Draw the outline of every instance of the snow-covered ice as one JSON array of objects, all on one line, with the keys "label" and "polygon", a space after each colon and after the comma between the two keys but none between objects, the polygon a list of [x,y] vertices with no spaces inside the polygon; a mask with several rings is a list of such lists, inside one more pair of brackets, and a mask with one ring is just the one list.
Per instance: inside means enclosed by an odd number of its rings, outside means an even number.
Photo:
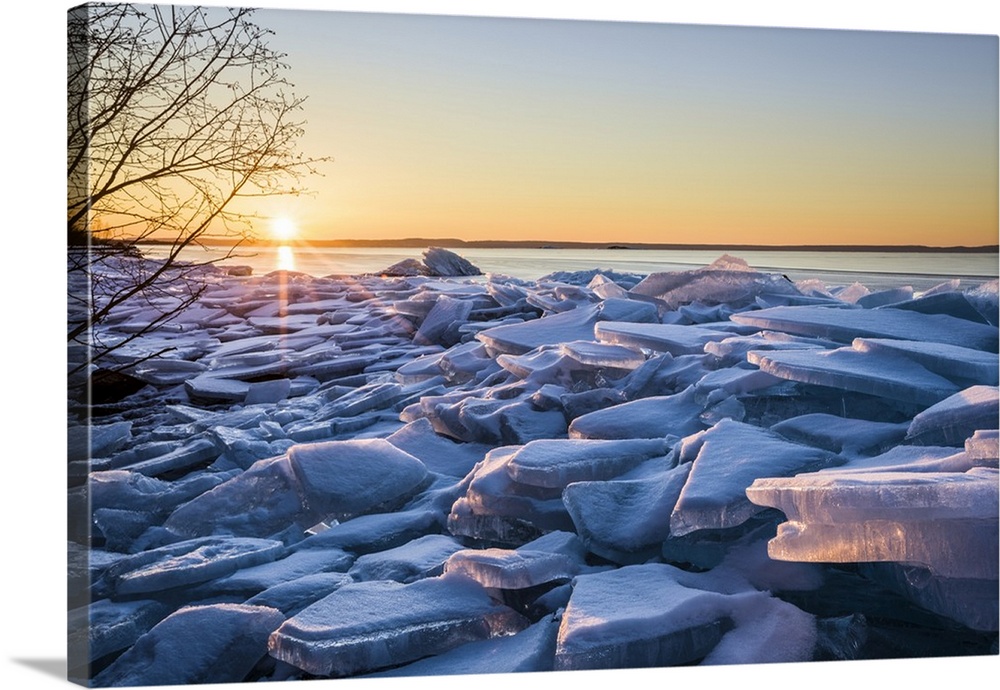
[{"label": "snow-covered ice", "polygon": [[99,685],[271,681],[359,675],[394,676],[692,664],[735,664],[919,655],[938,648],[950,654],[994,654],[998,619],[998,303],[996,281],[969,290],[950,280],[921,294],[909,286],[836,285],[763,273],[728,255],[704,269],[642,276],[599,269],[553,273],[533,282],[479,272],[450,251],[433,249],[380,275],[315,277],[284,271],[263,275],[207,267],[191,274],[205,289],[175,321],[125,342],[179,296],[130,301],[98,326],[105,340],[126,343],[110,358],[136,391],[93,406],[89,426],[82,402],[70,403],[69,454],[69,560],[71,673]]}]

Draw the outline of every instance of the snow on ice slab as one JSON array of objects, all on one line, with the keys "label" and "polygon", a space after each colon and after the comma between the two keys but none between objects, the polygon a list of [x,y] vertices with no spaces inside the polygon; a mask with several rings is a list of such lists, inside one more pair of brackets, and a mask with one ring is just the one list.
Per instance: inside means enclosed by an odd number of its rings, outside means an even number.
[{"label": "snow on ice slab", "polygon": [[406,583],[441,574],[445,563],[451,555],[463,549],[462,545],[449,536],[437,534],[420,537],[398,547],[360,556],[348,573],[357,581],[382,580],[391,580]]},{"label": "snow on ice slab", "polygon": [[862,352],[882,352],[902,355],[920,364],[930,371],[954,381],[968,381],[996,386],[1000,380],[1000,362],[996,354],[954,345],[891,339],[859,338],[852,343],[853,349]]},{"label": "snow on ice slab", "polygon": [[274,586],[306,576],[324,572],[346,572],[354,560],[351,555],[338,549],[332,548],[296,552],[275,561],[241,569],[231,575],[211,582],[207,586],[212,593],[235,592],[259,593]]},{"label": "snow on ice slab", "polygon": [[514,635],[468,643],[443,654],[427,658],[399,668],[373,674],[369,677],[431,676],[467,674],[489,674],[552,671],[559,621],[552,618],[546,618]]},{"label": "snow on ice slab", "polygon": [[747,355],[747,360],[765,372],[780,378],[872,395],[889,399],[928,405],[941,401],[959,390],[958,385],[926,369],[913,361],[889,354],[859,352],[851,348],[842,348],[835,350],[822,350],[751,351]]},{"label": "snow on ice slab", "polygon": [[289,449],[288,456],[291,467],[301,486],[306,503],[315,513],[342,518],[375,511],[381,507],[397,507],[415,494],[428,478],[427,468],[420,461],[383,439],[364,439],[297,445]]},{"label": "snow on ice slab", "polygon": [[977,579],[996,579],[998,575],[998,494],[997,469],[977,468],[963,473],[941,472],[883,472],[855,473],[820,472],[789,478],[758,479],[746,491],[753,503],[782,510],[790,521],[779,526],[778,536],[768,544],[768,555],[778,560],[833,562],[897,561],[922,565],[941,576]]},{"label": "snow on ice slab", "polygon": [[181,506],[165,521],[164,527],[179,535],[192,536],[216,533],[263,537],[276,534],[294,524],[304,529],[326,518],[343,519],[366,513],[398,508],[425,484],[429,473],[420,461],[380,438],[296,445],[290,448],[287,455],[257,461],[247,470]]},{"label": "snow on ice slab", "polygon": [[707,431],[692,439],[690,445],[699,447],[690,473],[670,518],[670,531],[673,536],[680,536],[702,529],[724,529],[739,526],[763,510],[748,500],[744,491],[759,477],[779,477],[822,468],[834,462],[834,456],[824,451],[790,442],[770,431],[732,420],[723,420]]},{"label": "snow on ice slab", "polygon": [[409,510],[400,512],[363,515],[334,525],[328,529],[312,535],[293,546],[294,550],[338,548],[357,554],[365,554],[395,548],[424,535],[441,531],[443,520],[441,515],[434,511],[426,510]]},{"label": "snow on ice slab", "polygon": [[449,476],[463,477],[471,471],[475,464],[483,459],[492,446],[475,443],[460,443],[438,434],[429,420],[424,417],[412,422],[386,438],[389,443],[421,460],[430,471]]},{"label": "snow on ice slab", "polygon": [[169,616],[144,635],[127,651],[93,679],[96,687],[145,685],[172,685],[241,682],[266,653],[268,635],[284,621],[284,617],[278,610],[267,607],[231,604],[185,607]]},{"label": "snow on ice slab", "polygon": [[275,585],[248,599],[245,603],[251,605],[266,606],[278,609],[288,617],[292,616],[341,587],[355,581],[345,573],[323,572],[302,577]]},{"label": "snow on ice slab", "polygon": [[279,542],[265,539],[243,538],[208,537],[180,542],[142,552],[123,558],[107,569],[95,587],[100,590],[107,588],[119,595],[144,594],[204,582],[227,576],[239,569],[273,561],[283,552],[284,546]]},{"label": "snow on ice slab", "polygon": [[648,303],[629,300],[611,299],[596,305],[581,307],[565,312],[521,323],[502,325],[482,331],[475,336],[493,353],[521,355],[543,345],[559,345],[567,342],[581,340],[588,341],[594,339],[594,325],[600,320],[617,321],[654,322],[658,320],[655,306]]},{"label": "snow on ice slab", "polygon": [[772,426],[771,430],[794,442],[815,446],[832,452],[853,455],[880,451],[900,443],[906,434],[907,423],[890,423],[846,418],[824,413],[812,413],[787,419]]},{"label": "snow on ice slab", "polygon": [[102,599],[68,612],[68,648],[75,650],[86,650],[87,658],[92,661],[129,647],[141,636],[173,610],[170,605],[150,599],[115,602],[108,599]]},{"label": "snow on ice slab", "polygon": [[482,586],[468,578],[450,575],[425,579],[406,585],[388,581],[361,582],[344,586],[288,620],[270,636],[268,644],[271,655],[315,675],[344,676],[378,670],[448,651],[465,643],[513,634],[528,627],[528,621],[511,609],[493,601]]},{"label": "snow on ice slab", "polygon": [[998,351],[998,328],[945,315],[929,315],[911,311],[888,308],[875,310],[832,308],[812,306],[787,306],[734,314],[731,321],[764,329],[782,331],[790,334],[825,338],[844,343],[850,343],[856,338],[883,338],[943,343],[992,352]]},{"label": "snow on ice slab", "polygon": [[515,452],[506,466],[511,478],[520,483],[533,486],[562,489],[572,482],[609,479],[628,471],[649,458],[665,455],[670,448],[664,439],[593,440],[588,439],[539,439],[528,443]]},{"label": "snow on ice slab", "polygon": [[694,388],[690,387],[675,395],[644,398],[606,408],[577,417],[569,426],[569,437],[577,439],[608,439],[663,438],[669,435],[684,436],[703,430],[706,426],[698,419],[704,407],[696,402]]},{"label": "snow on ice slab", "polygon": [[906,439],[913,443],[951,445],[960,446],[977,430],[997,429],[1000,410],[1000,388],[988,386],[972,386],[943,400],[921,412],[914,417],[907,431]]},{"label": "snow on ice slab", "polygon": [[727,614],[726,596],[721,593],[688,587],[677,581],[677,569],[662,563],[630,566],[595,574],[578,576],[569,603],[563,615],[558,635],[554,669],[559,670],[575,670],[650,667],[686,664],[703,658],[721,639]]},{"label": "snow on ice slab", "polygon": [[562,498],[580,537],[590,551],[615,562],[623,564],[643,562],[659,554],[661,543],[670,536],[670,516],[691,468],[690,462],[644,479],[578,482],[567,486]]},{"label": "snow on ice slab", "polygon": [[680,325],[649,323],[608,322],[597,323],[594,328],[594,335],[601,342],[610,343],[670,353],[674,355],[697,354],[703,353],[706,343],[720,341],[733,336],[730,332],[690,325]]}]

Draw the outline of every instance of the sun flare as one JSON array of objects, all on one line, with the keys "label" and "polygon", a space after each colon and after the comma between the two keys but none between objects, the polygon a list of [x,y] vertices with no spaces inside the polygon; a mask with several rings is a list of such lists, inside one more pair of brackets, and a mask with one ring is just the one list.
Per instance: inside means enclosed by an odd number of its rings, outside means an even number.
[{"label": "sun flare", "polygon": [[273,220],[271,226],[271,232],[274,239],[281,241],[286,241],[294,238],[297,233],[297,228],[294,222],[290,218],[284,217],[278,217]]}]

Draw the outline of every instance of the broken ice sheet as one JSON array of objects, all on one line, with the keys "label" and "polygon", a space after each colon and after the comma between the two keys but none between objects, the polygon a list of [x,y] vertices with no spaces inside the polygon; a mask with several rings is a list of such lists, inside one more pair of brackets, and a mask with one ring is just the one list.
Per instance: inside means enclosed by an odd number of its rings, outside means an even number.
[{"label": "broken ice sheet", "polygon": [[448,575],[418,580],[406,585],[389,581],[361,582],[344,586],[283,623],[270,637],[268,645],[271,655],[315,675],[344,676],[395,666],[427,656],[442,653],[466,643],[515,633],[529,626],[528,621],[512,610],[492,600],[481,585],[463,576]]},{"label": "broken ice sheet", "polygon": [[285,620],[278,610],[266,607],[230,604],[185,607],[169,616],[141,637],[132,647],[94,678],[93,685],[98,687],[145,685],[170,685],[241,682],[266,652],[267,636]]},{"label": "broken ice sheet", "polygon": [[760,477],[779,477],[822,468],[838,462],[833,455],[825,451],[790,442],[770,431],[731,420],[724,420],[691,440],[690,446],[698,448],[692,468],[670,518],[670,530],[673,535],[679,536],[703,529],[721,529],[738,526],[763,510],[746,499],[745,489]]},{"label": "broken ice sheet", "polygon": [[463,546],[450,536],[439,534],[434,534],[419,537],[397,547],[360,556],[348,572],[356,581],[387,580],[408,583],[424,578],[440,575],[444,569],[445,563],[451,555],[461,550]]},{"label": "broken ice sheet", "polygon": [[471,642],[439,655],[426,658],[398,668],[373,674],[368,677],[431,676],[463,674],[489,674],[552,671],[559,621],[552,618],[545,618],[530,627],[513,635]]},{"label": "broken ice sheet", "polygon": [[119,596],[154,592],[204,582],[229,575],[240,568],[253,566],[275,560],[285,548],[281,543],[273,540],[235,537],[203,537],[153,549],[123,558],[107,569],[97,586],[99,591],[106,587]]},{"label": "broken ice sheet", "polygon": [[735,314],[730,318],[735,322],[764,329],[780,331],[791,334],[827,338],[843,343],[850,343],[856,338],[885,338],[943,343],[997,353],[998,345],[998,333],[995,327],[938,314],[930,315],[912,311],[888,308],[874,310],[862,309],[848,309],[808,306],[773,307],[773,308]]},{"label": "broken ice sheet", "polygon": [[690,664],[704,659],[704,663],[738,663],[811,660],[816,637],[814,617],[745,584],[706,574],[689,573],[665,564],[631,565],[595,574],[578,576],[560,626],[555,659],[556,670],[631,668]]},{"label": "broken ice sheet", "polygon": [[819,472],[788,478],[758,479],[747,490],[747,495],[755,504],[782,509],[789,521],[779,526],[778,537],[769,544],[768,553],[775,559],[830,562],[896,561],[923,565],[941,576],[996,579],[998,575],[998,512],[1000,505],[996,468],[975,468],[966,472]]},{"label": "broken ice sheet", "polygon": [[541,439],[527,443],[515,452],[506,465],[507,471],[514,481],[527,485],[550,488],[562,488],[573,482],[579,481],[609,479],[632,469],[642,462],[653,457],[665,455],[670,449],[666,439],[634,439],[612,440],[570,439]]},{"label": "broken ice sheet", "polygon": [[612,439],[663,438],[669,435],[684,436],[703,430],[706,426],[698,419],[704,407],[696,401],[694,388],[690,387],[674,395],[643,398],[588,413],[573,420],[569,427],[569,438],[588,439]]},{"label": "broken ice sheet", "polygon": [[587,481],[570,484],[563,493],[563,501],[580,536],[590,551],[620,564],[641,563],[657,555],[663,541],[670,536],[670,517],[692,465],[687,463],[676,468],[641,479],[601,481]]},{"label": "broken ice sheet", "polygon": [[862,352],[852,348],[840,348],[835,350],[750,351],[747,355],[747,360],[769,374],[784,379],[867,394],[899,401],[928,405],[941,401],[959,390],[958,385],[928,370],[912,360],[878,351]]}]

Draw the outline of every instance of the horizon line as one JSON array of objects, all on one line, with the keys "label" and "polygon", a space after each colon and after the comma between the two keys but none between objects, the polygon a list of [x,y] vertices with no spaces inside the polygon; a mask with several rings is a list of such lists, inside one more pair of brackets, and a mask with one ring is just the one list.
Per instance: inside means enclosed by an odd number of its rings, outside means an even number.
[{"label": "horizon line", "polygon": [[[463,247],[482,248],[582,249],[643,250],[712,250],[733,251],[756,250],[781,251],[841,251],[976,253],[1000,253],[1000,244],[935,246],[914,244],[910,245],[808,244],[763,245],[759,244],[663,243],[633,242],[605,242],[526,240],[464,240],[457,238],[434,238],[412,237],[389,239],[335,239],[307,240],[301,239],[279,240],[268,238],[250,238],[242,240],[222,237],[203,237],[198,240],[202,245],[221,246],[366,247],[396,247],[409,248],[428,247],[459,248]],[[147,239],[141,244],[172,245],[174,241]]]}]

